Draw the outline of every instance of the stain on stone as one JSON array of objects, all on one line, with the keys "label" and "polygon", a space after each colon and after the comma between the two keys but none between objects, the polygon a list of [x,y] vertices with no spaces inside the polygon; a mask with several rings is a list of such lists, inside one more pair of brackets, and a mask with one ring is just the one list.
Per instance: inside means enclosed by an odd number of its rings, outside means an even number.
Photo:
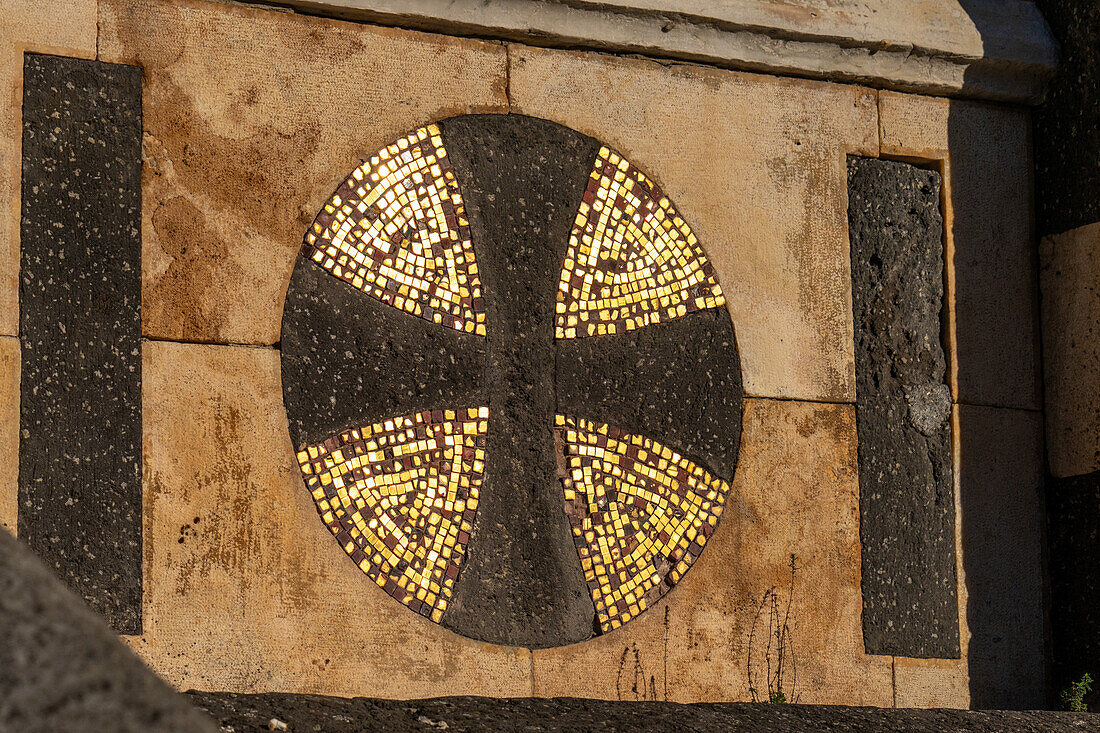
[{"label": "stain on stone", "polygon": [[939,174],[895,161],[849,157],[848,178],[855,350],[864,640],[867,653],[926,658],[960,657],[955,549],[955,516],[949,416],[952,402],[945,381],[946,362],[940,340],[943,293],[943,223],[939,208]]},{"label": "stain on stone", "polygon": [[141,634],[142,573],[140,227],[141,193],[141,69],[61,57],[27,54],[24,61],[20,314],[21,365],[18,534],[45,562],[120,633]]}]

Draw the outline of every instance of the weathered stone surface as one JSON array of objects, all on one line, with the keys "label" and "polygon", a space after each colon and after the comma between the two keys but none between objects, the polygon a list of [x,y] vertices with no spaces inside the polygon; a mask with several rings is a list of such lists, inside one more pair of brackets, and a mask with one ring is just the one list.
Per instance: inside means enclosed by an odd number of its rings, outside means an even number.
[{"label": "weathered stone surface", "polygon": [[1055,477],[1067,477],[1100,470],[1100,221],[1065,233],[1044,238],[1040,246],[1046,427],[1049,468]]},{"label": "weathered stone surface", "polygon": [[966,589],[966,623],[969,629],[968,661],[972,707],[978,708],[1032,709],[1044,707],[1046,670],[1043,584],[1043,436],[1042,413],[960,405],[956,425],[961,529],[961,551]]},{"label": "weathered stone surface", "polygon": [[288,730],[322,730],[334,733],[358,733],[366,725],[390,731],[425,731],[433,727],[450,731],[482,731],[487,728],[533,730],[552,732],[585,730],[658,731],[678,730],[693,733],[718,730],[758,733],[784,732],[819,733],[842,731],[890,730],[899,733],[921,733],[944,730],[980,733],[1075,733],[1094,725],[1093,716],[1084,713],[933,710],[881,710],[876,708],[808,705],[772,705],[739,703],[686,705],[662,702],[612,702],[578,699],[522,699],[454,698],[434,700],[397,701],[359,698],[351,700],[331,697],[277,694],[239,695],[230,692],[188,692],[189,697],[226,728],[243,729],[264,728],[273,717],[288,723]]},{"label": "weathered stone surface", "polygon": [[18,509],[19,392],[20,343],[16,338],[0,336],[0,528],[16,534]]},{"label": "weathered stone surface", "polygon": [[483,377],[486,339],[437,325],[404,313],[358,291],[306,259],[298,259],[287,293],[280,348],[283,394],[293,448],[327,439],[341,431],[422,410],[467,408],[488,404]]},{"label": "weathered stone surface", "polygon": [[795,561],[788,661],[798,674],[794,694],[802,703],[892,705],[891,658],[864,655],[860,620],[860,554],[854,406],[749,399],[744,402],[744,425],[738,468],[722,520],[689,574],[659,604],[621,628],[583,644],[534,651],[534,692],[537,696],[705,702],[749,699],[750,634],[754,683],[765,698],[766,639],[772,629],[768,604],[761,610],[765,592],[774,588],[782,613],[791,594],[791,558]]},{"label": "weathered stone surface", "polygon": [[511,48],[510,97],[513,111],[554,120],[608,143],[654,179],[677,205],[708,254],[729,305],[741,360],[745,391],[748,395],[846,401],[854,400],[849,264],[847,260],[845,152],[878,155],[875,93],[865,89],[798,80],[767,77],[682,65],[669,67],[646,60],[518,47]]},{"label": "weathered stone surface", "polygon": [[855,346],[864,640],[868,653],[920,657],[958,657],[960,652],[955,554],[955,516],[950,431],[951,396],[945,380],[945,358],[940,341],[943,294],[942,220],[939,210],[939,175],[902,162],[850,157],[848,183]]},{"label": "weathered stone surface", "polygon": [[[1089,474],[1063,478],[1053,478],[1047,482],[1046,501],[1050,591],[1050,622],[1053,658],[1052,684],[1054,691],[1062,691],[1086,673],[1092,674],[1100,653],[1100,567],[1094,560],[1100,556],[1100,532],[1097,509],[1100,505],[1100,470]],[[1094,711],[1100,700],[1100,690],[1095,687],[1087,700]]]},{"label": "weathered stone surface", "polygon": [[966,709],[970,707],[969,678],[966,659],[920,659],[895,657],[893,661],[894,683],[894,708],[953,708]]},{"label": "weathered stone surface", "polygon": [[579,47],[703,61],[720,65],[774,73],[868,83],[876,86],[1035,103],[1057,62],[1057,50],[1039,13],[1031,2],[994,0],[880,0],[872,5],[854,0],[802,3],[750,0],[716,3],[705,0],[575,0],[566,4],[544,0],[517,0],[489,5],[473,0],[420,0],[411,3],[386,0],[281,0],[285,4],[312,12],[438,30],[507,38],[542,45]]},{"label": "weathered stone surface", "polygon": [[142,545],[140,316],[141,70],[134,67],[29,53],[24,68],[20,301],[21,376],[18,535],[120,633],[141,633]]},{"label": "weathered stone surface", "polygon": [[304,692],[405,698],[454,694],[523,696],[531,693],[529,651],[466,640],[394,602],[351,562],[322,523],[300,477],[288,435],[279,386],[279,354],[274,349],[148,342],[143,352],[146,506],[146,557],[145,634],[127,640],[152,667],[179,688]]},{"label": "weathered stone surface", "polygon": [[150,731],[213,732],[217,726],[149,671],[116,637],[110,628],[20,543],[0,530],[0,729],[7,731],[88,731],[107,730],[131,733]]},{"label": "weathered stone surface", "polygon": [[21,107],[24,52],[47,53],[93,59],[96,52],[97,0],[5,0],[0,28],[0,116],[0,335],[18,336],[18,294],[21,148]]},{"label": "weathered stone surface", "polygon": [[1029,119],[1024,110],[883,91],[878,95],[882,154],[909,158],[939,166],[944,180],[944,210],[947,260],[946,285],[949,384],[958,403],[1034,409],[1041,407],[1036,263],[1031,228],[1031,187]]},{"label": "weathered stone surface", "polygon": [[1096,165],[1100,157],[1100,66],[1096,53],[1100,37],[1100,5],[1069,0],[1039,0],[1036,4],[1041,10],[1059,47],[1060,53],[1058,71],[1051,83],[1044,103],[1033,112],[1038,231],[1044,235],[1062,232],[1100,221],[1100,166]]},{"label": "weathered stone surface", "polygon": [[357,160],[424,122],[464,112],[506,110],[503,46],[387,29],[219,3],[147,3],[134,0],[104,0],[100,9],[100,56],[105,60],[139,64],[144,72],[145,145],[143,236],[143,328],[147,337],[183,340],[272,344],[278,340],[283,299],[302,237],[313,217]]},{"label": "weathered stone surface", "polygon": [[720,309],[693,313],[675,320],[609,337],[569,339],[558,342],[557,364],[558,412],[570,415],[578,415],[650,437],[697,462],[728,482],[735,472],[741,425],[741,373],[734,334],[727,311]]}]

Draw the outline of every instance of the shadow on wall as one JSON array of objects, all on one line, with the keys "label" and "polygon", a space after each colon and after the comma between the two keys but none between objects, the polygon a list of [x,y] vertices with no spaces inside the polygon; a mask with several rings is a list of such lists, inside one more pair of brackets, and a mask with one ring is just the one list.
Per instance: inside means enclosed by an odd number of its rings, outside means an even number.
[{"label": "shadow on wall", "polygon": [[[949,171],[945,177],[952,199],[951,233],[955,251],[949,253],[954,277],[957,418],[955,422],[962,559],[966,588],[965,616],[970,635],[967,653],[972,708],[1028,709],[1045,707],[1048,691],[1048,639],[1044,605],[1043,490],[1043,431],[1039,375],[1038,280],[1031,209],[1032,187],[1020,154],[1031,149],[1028,125],[1020,110],[1001,110],[979,103],[952,103],[948,118]],[[1002,12],[986,0],[960,0],[988,50],[1000,41],[990,33],[992,13]]]}]

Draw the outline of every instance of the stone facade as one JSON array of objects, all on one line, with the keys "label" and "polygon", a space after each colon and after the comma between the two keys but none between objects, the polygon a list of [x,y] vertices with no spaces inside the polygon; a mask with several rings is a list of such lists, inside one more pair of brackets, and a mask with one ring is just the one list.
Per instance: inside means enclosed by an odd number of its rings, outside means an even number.
[{"label": "stone facade", "polygon": [[[800,702],[883,706],[1038,707],[1046,697],[1042,547],[1042,387],[1039,368],[1038,274],[1031,228],[1029,115],[1023,108],[611,53],[541,48],[513,40],[479,40],[226,3],[93,0],[43,26],[31,4],[16,4],[0,23],[10,100],[0,115],[0,331],[0,386],[11,405],[20,388],[18,296],[21,51],[55,53],[141,67],[143,125],[140,235],[143,517],[141,632],[124,640],[175,688],[407,698],[452,695],[571,697],[689,702],[766,699],[771,687]],[[714,269],[734,334],[743,395],[740,446],[721,521],[683,581],[630,623],[577,643],[492,644],[470,638],[473,621],[454,631],[401,607],[355,565],[322,522],[302,478],[284,403],[284,302],[306,231],[350,170],[411,129],[457,116],[482,113],[542,118],[606,144],[650,177],[686,220]],[[942,242],[943,310],[928,313],[927,331],[940,323],[946,422],[938,426],[952,478],[942,483],[958,512],[942,529],[946,613],[956,641],[947,652],[868,654],[863,615],[853,270],[849,234],[848,156],[889,159],[931,170],[941,183],[938,216],[922,219],[923,237]],[[22,446],[18,406],[0,413],[0,448],[13,464]],[[0,470],[0,525],[16,528],[18,476]],[[1088,410],[1086,390],[1078,401],[1047,400],[1062,415]],[[769,681],[766,669],[783,653],[789,676]],[[455,155],[469,163],[479,151],[455,146]],[[1087,446],[1064,460],[1087,463]],[[477,236],[509,235],[485,225]]]}]

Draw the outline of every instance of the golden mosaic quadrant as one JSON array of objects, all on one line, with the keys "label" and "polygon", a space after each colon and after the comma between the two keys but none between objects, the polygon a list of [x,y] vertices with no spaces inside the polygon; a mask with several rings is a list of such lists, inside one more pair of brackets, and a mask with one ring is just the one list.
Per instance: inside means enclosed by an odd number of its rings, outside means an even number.
[{"label": "golden mosaic quadrant", "polygon": [[428,125],[412,132],[383,149],[353,171],[319,213],[305,237],[303,255],[357,289],[403,311],[454,330],[485,335],[485,317],[478,268],[475,262],[465,207],[437,125]]},{"label": "golden mosaic quadrant", "polygon": [[603,633],[617,628],[650,607],[679,581],[698,557],[716,527],[730,484],[656,441],[589,420],[557,415],[555,419],[559,447],[564,453],[567,474],[562,480],[566,513]]},{"label": "golden mosaic quadrant", "polygon": [[478,506],[484,468],[484,454],[488,407],[457,410],[427,411],[397,417],[357,429],[347,430],[322,442],[304,447],[297,455],[302,474],[322,518],[345,551],[373,581],[393,597],[420,614],[439,622],[447,607],[460,570]]},{"label": "golden mosaic quadrant", "polygon": [[637,168],[605,146],[598,153],[573,226],[557,295],[556,338],[569,338],[616,334],[681,317],[689,312],[724,306],[724,297],[711,266],[692,231],[663,192]]}]

